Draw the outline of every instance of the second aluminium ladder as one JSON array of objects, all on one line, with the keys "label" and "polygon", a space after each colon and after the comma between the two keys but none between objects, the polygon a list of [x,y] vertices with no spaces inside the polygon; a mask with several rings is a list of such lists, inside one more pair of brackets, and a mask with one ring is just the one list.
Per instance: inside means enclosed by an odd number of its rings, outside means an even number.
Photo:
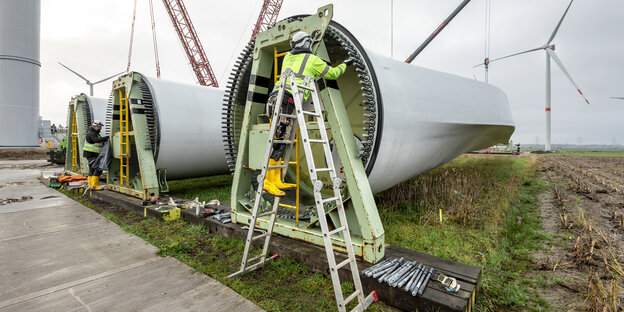
[{"label": "second aluminium ladder", "polygon": [[[358,303],[352,311],[363,311],[377,298],[374,291],[365,297],[359,274],[341,194],[342,179],[337,176],[331,152],[323,115],[323,111],[320,98],[316,84],[311,76],[304,76],[302,85],[297,83],[295,73],[288,68],[283,74],[275,106],[273,110],[271,126],[261,172],[258,178],[258,184],[242,261],[240,270],[228,276],[228,278],[249,272],[265,265],[267,261],[275,259],[277,255],[267,257],[269,243],[273,230],[281,197],[275,196],[271,211],[260,212],[265,175],[269,169],[280,168],[284,169],[281,176],[283,179],[289,167],[288,162],[293,145],[293,139],[296,129],[300,129],[300,138],[303,145],[313,187],[316,206],[322,233],[335,295],[339,311],[346,311],[346,307],[353,299],[358,298]],[[338,270],[349,264],[355,291],[345,298],[342,293],[341,285]],[[339,263],[336,263],[331,236],[337,234],[342,234],[345,242],[345,248],[347,252],[347,259]],[[325,216],[325,208],[326,204],[336,204],[341,225],[335,229],[330,231]],[[278,139],[274,137],[280,118],[293,119],[292,127],[289,139]],[[288,144],[284,157],[284,163],[273,166],[268,165],[274,144]],[[282,105],[287,81],[294,100],[295,110],[294,115],[282,113]],[[333,196],[326,198],[322,198],[323,182],[317,178],[319,172],[328,172],[332,182]],[[323,145],[323,151],[326,168],[317,168],[314,161],[311,144],[319,144]],[[307,115],[315,118],[318,124],[321,139],[310,139],[305,120]],[[268,227],[265,233],[254,236],[257,219],[270,215]],[[249,253],[253,241],[263,238],[264,242],[261,254],[249,259]],[[312,98],[313,111],[307,111],[303,110],[304,95],[307,91]]]}]

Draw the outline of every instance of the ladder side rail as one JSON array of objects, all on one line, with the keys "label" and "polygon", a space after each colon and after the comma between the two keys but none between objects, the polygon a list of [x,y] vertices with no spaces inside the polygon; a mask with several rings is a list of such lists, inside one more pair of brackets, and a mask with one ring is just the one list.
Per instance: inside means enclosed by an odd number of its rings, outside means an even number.
[{"label": "ladder side rail", "polygon": [[77,153],[78,155],[77,146],[78,135],[77,132],[77,126],[76,122],[77,122],[75,109],[74,108],[72,115],[72,126],[71,130],[72,150],[72,172],[77,172],[78,167],[77,166]]},{"label": "ladder side rail", "polygon": [[[319,116],[319,129],[324,150],[325,161],[328,166],[330,176],[333,186],[333,192],[341,225],[338,225],[343,228],[343,238],[345,242],[345,247],[349,261],[353,281],[359,304],[354,310],[358,310],[364,307],[365,299],[361,282],[359,275],[355,254],[353,250],[353,246],[343,201],[340,186],[343,182],[338,178],[329,144],[329,140],[323,117],[322,118],[324,109],[316,83],[312,84],[313,91],[311,92],[315,111]],[[332,238],[327,235],[330,242]]]},{"label": "ladder side rail", "polygon": [[[276,130],[278,121],[277,117],[281,111],[281,105],[276,104],[274,108],[270,130],[262,166],[261,173],[258,177],[258,186],[252,211],[252,218],[249,227],[242,261],[241,262],[241,266],[240,273],[244,273],[246,269],[249,252],[253,237],[255,226],[258,216],[258,211],[262,200],[262,196],[264,181],[268,168],[269,157],[273,148],[273,136]],[[282,101],[284,94],[285,79],[281,84],[277,100]],[[275,220],[275,213],[271,217],[271,222],[269,226],[272,234],[272,228]],[[266,254],[262,254],[261,262],[266,258]],[[279,206],[279,201],[276,197],[275,201]],[[238,273],[235,273],[229,276],[235,276]],[[269,238],[270,234],[266,237]],[[268,246],[265,246],[268,250]]]},{"label": "ladder side rail", "polygon": [[[318,180],[312,152],[307,128],[304,115],[302,102],[303,96],[299,91],[293,73],[290,80],[291,88],[295,102],[296,113],[301,131],[301,137],[303,141],[304,150],[310,172],[310,176],[314,185],[314,194],[317,211],[322,232],[327,257],[334,291],[338,306],[339,311],[345,311],[343,296],[334,256],[333,245],[328,235],[328,227],[321,195],[322,183]],[[322,118],[319,118],[319,125],[322,121]]]},{"label": "ladder side rail", "polygon": [[265,241],[263,247],[260,263],[264,264],[266,260],[270,243],[271,238],[273,233],[273,226],[276,220],[278,210],[281,197],[275,197],[271,215],[270,216],[269,225],[267,228],[267,236],[265,237]]}]

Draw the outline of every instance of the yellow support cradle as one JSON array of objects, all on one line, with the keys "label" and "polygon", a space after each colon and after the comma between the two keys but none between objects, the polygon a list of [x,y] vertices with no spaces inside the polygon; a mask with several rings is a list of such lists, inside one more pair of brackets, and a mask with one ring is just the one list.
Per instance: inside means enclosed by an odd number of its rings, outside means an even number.
[{"label": "yellow support cradle", "polygon": [[120,185],[129,186],[129,155],[130,151],[129,138],[129,112],[128,101],[125,92],[125,90],[119,89],[119,94],[120,110],[119,117],[120,147]]}]

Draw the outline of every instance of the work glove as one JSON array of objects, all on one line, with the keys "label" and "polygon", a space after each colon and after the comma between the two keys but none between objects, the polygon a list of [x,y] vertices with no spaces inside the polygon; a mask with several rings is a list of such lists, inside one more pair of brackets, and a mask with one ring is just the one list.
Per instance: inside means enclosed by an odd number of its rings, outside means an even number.
[{"label": "work glove", "polygon": [[350,66],[354,64],[355,62],[355,58],[354,58],[350,56],[348,58],[344,60],[344,63],[348,66]]},{"label": "work glove", "polygon": [[109,140],[109,136],[105,136],[103,137],[104,141],[108,141]]}]

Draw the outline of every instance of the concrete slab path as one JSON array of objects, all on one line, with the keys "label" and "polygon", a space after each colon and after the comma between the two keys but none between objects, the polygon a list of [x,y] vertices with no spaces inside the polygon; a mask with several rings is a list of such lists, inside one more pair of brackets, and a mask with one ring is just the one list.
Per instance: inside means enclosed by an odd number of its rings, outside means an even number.
[{"label": "concrete slab path", "polygon": [[[158,256],[156,248],[136,236],[126,233],[118,226],[90,209],[43,185],[38,179],[46,166],[46,161],[12,161],[0,160],[0,311],[230,311],[263,311],[260,308],[224,285],[172,258]],[[8,203],[7,199],[19,200]]]}]

